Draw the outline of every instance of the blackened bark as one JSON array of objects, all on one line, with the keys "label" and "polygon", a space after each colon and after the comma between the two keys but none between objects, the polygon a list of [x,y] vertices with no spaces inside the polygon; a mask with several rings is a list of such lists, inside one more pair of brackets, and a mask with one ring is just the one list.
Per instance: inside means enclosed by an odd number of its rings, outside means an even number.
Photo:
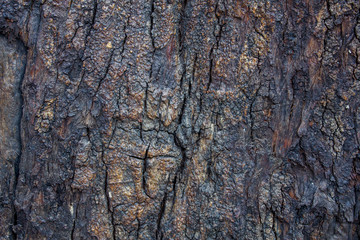
[{"label": "blackened bark", "polygon": [[360,205],[360,154],[359,149],[360,127],[360,1],[312,0],[308,1],[160,0],[119,1],[111,0],[46,0],[40,1],[0,0],[1,143],[0,148],[0,239],[343,239],[358,239],[360,235],[359,221]]}]

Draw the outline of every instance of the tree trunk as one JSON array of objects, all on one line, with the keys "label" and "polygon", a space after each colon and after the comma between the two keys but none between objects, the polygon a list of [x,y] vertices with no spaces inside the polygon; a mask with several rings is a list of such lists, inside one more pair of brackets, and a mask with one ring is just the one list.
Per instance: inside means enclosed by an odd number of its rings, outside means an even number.
[{"label": "tree trunk", "polygon": [[360,189],[360,2],[356,0],[273,0],[191,0],[0,0],[0,234],[1,239],[359,239]]}]

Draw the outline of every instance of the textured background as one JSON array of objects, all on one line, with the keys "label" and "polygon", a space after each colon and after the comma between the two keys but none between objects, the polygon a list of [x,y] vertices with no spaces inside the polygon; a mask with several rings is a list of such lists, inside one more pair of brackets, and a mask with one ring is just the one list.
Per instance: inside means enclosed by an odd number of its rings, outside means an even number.
[{"label": "textured background", "polygon": [[147,0],[0,0],[0,239],[281,239],[360,239],[360,156],[359,149],[360,125],[360,1],[354,0]]}]

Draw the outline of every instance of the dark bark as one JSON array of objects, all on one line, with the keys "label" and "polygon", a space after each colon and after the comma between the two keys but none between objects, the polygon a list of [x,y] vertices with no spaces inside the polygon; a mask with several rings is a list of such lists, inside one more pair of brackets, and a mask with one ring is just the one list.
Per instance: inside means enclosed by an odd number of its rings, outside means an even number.
[{"label": "dark bark", "polygon": [[0,239],[359,239],[360,187],[360,26],[359,1],[312,0],[304,1],[167,0],[134,1],[98,0],[0,0],[0,125]]}]

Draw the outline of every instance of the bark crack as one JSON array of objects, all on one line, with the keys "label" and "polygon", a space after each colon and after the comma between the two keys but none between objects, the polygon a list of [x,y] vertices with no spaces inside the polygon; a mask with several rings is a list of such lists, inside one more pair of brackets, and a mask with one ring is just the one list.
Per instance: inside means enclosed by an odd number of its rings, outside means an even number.
[{"label": "bark crack", "polygon": [[148,160],[147,162],[148,157],[148,153],[150,146],[150,142],[145,152],[145,154],[143,160],[142,177],[142,184],[144,192],[146,195],[147,196],[152,199],[152,198],[149,194],[147,190],[146,183],[147,185],[146,181],[146,177],[145,175],[147,170],[148,164]]},{"label": "bark crack", "polygon": [[17,232],[15,229],[18,223],[18,218],[16,208],[15,206],[16,192],[18,182],[20,173],[20,165],[22,154],[23,143],[22,132],[22,123],[24,107],[24,94],[22,90],[22,87],[27,67],[27,62],[28,50],[23,41],[19,40],[18,39],[19,45],[23,48],[24,64],[20,77],[18,85],[19,99],[19,106],[20,104],[19,115],[17,124],[18,130],[18,134],[17,139],[19,143],[19,147],[14,165],[14,180],[12,205],[13,217],[12,228],[11,230],[13,239],[17,239]]},{"label": "bark crack", "polygon": [[167,191],[166,193],[165,191],[164,196],[160,205],[160,210],[157,221],[156,238],[157,239],[162,239],[162,235],[163,235],[161,231],[161,224],[163,216],[165,211],[166,205],[167,195]]}]

